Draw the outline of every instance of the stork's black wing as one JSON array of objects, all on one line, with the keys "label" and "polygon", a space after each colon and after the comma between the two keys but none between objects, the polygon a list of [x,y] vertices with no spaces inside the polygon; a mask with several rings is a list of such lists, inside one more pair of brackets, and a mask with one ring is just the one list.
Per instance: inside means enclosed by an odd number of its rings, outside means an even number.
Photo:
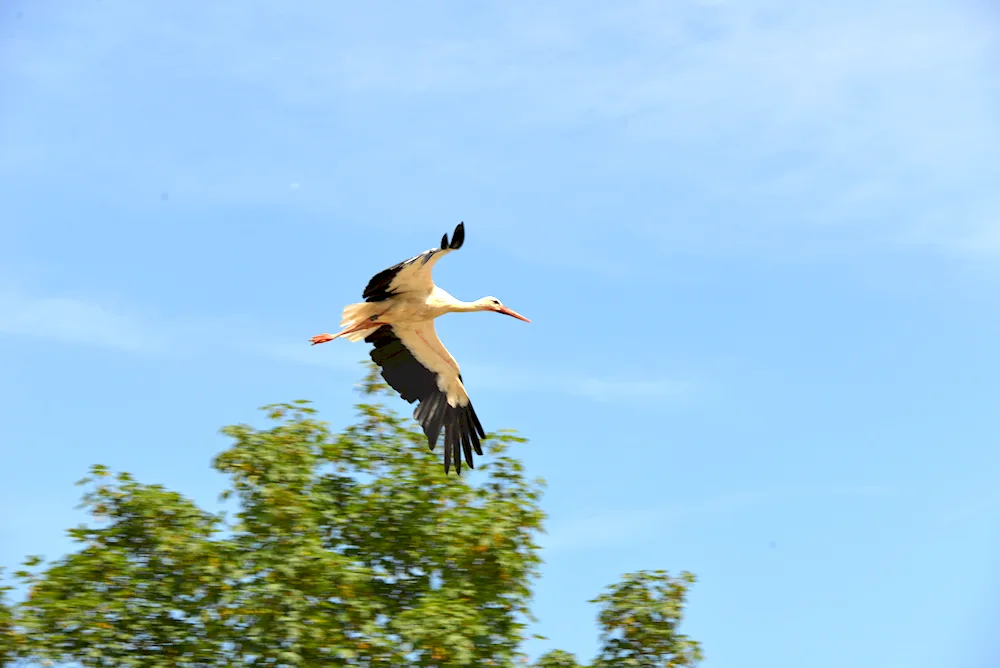
[{"label": "stork's black wing", "polygon": [[460,249],[464,241],[464,222],[460,222],[455,229],[450,242],[446,233],[443,237],[440,248],[431,249],[382,271],[371,278],[362,295],[363,299],[368,302],[384,301],[399,293],[420,289],[430,291],[433,287],[431,272],[434,263],[449,251]]},{"label": "stork's black wing", "polygon": [[[444,466],[446,474],[453,463],[460,474],[462,451],[469,467],[474,468],[472,452],[482,456],[480,439],[486,435],[469,399],[462,388],[463,398],[454,406],[449,405],[447,392],[440,390],[439,375],[448,372],[446,368],[437,371],[416,358],[435,359],[420,349],[416,355],[398,335],[391,325],[383,325],[364,339],[375,346],[370,354],[373,361],[382,368],[381,374],[385,381],[409,403],[419,402],[413,414],[427,436],[429,448],[433,451],[443,426],[445,434]],[[410,344],[416,347],[423,345],[415,340]],[[461,375],[457,375],[458,382],[461,383]]]}]

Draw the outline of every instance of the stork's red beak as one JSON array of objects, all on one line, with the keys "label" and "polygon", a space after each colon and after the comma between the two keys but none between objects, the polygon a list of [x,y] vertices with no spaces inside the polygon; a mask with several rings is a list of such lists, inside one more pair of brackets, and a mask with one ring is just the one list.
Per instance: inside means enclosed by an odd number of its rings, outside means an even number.
[{"label": "stork's red beak", "polygon": [[502,306],[497,309],[497,312],[504,314],[529,323],[531,322],[529,319],[508,308],[504,306]]}]

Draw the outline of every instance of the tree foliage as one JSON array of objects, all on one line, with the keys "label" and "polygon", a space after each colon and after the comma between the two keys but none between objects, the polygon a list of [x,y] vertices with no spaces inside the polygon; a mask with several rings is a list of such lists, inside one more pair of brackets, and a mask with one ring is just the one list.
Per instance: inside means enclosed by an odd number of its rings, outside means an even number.
[{"label": "tree foliage", "polygon": [[[18,655],[19,643],[24,637],[15,630],[13,611],[7,600],[7,594],[12,588],[8,585],[0,585],[0,666],[5,666],[14,661]],[[0,569],[0,577],[3,573],[3,569]]]},{"label": "tree foliage", "polygon": [[581,668],[574,654],[562,650],[553,650],[541,656],[534,664],[536,668]]},{"label": "tree foliage", "polygon": [[595,664],[595,668],[615,668],[629,666],[640,666],[678,668],[696,665],[703,658],[700,645],[678,631],[681,620],[688,587],[695,582],[695,575],[684,571],[675,579],[663,570],[628,573],[621,580],[591,602],[601,605],[598,619],[603,647]]},{"label": "tree foliage", "polygon": [[[305,401],[264,407],[271,424],[264,430],[241,424],[223,429],[233,442],[213,463],[232,482],[222,495],[238,502],[233,517],[205,511],[180,494],[95,466],[84,481],[83,503],[93,520],[69,531],[78,548],[50,564],[33,556],[16,575],[27,590],[23,601],[11,607],[0,589],[0,665],[15,657],[50,663],[75,662],[84,666],[512,666],[525,660],[520,649],[530,617],[530,586],[540,563],[535,537],[542,529],[541,480],[528,481],[519,461],[506,453],[510,445],[524,440],[508,433],[490,434],[484,445],[493,456],[480,465],[479,485],[446,473],[413,424],[371,399],[387,389],[371,369],[363,384],[358,423],[335,435]],[[632,586],[625,583],[597,600],[605,606],[600,618],[607,637],[600,666],[694,666],[698,647],[676,632],[686,582],[642,577]],[[577,666],[572,655],[550,651],[536,666]],[[622,622],[631,605],[633,623]],[[650,625],[636,632],[635,623]]]}]

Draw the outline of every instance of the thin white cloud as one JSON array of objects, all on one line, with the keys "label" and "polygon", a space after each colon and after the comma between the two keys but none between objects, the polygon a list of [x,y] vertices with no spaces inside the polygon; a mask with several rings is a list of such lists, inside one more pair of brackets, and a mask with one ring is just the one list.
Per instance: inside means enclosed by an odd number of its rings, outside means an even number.
[{"label": "thin white cloud", "polygon": [[75,345],[110,348],[137,354],[176,357],[223,349],[261,356],[282,357],[282,346],[260,341],[255,328],[238,317],[162,318],[136,312],[134,308],[121,307],[100,299],[63,295],[43,295],[23,289],[14,284],[0,285],[0,333]]},{"label": "thin white cloud", "polygon": [[1000,490],[989,489],[984,491],[980,490],[958,501],[944,504],[931,514],[931,519],[942,524],[954,524],[972,521],[978,521],[988,517],[993,521],[1000,510]]},{"label": "thin white cloud", "polygon": [[133,317],[115,312],[101,305],[77,298],[63,297],[43,297],[33,296],[12,288],[0,288],[0,332],[19,336],[43,339],[53,341],[114,348],[130,352],[159,352],[165,350],[169,343],[169,337],[154,327],[150,327]]},{"label": "thin white cloud", "polygon": [[716,495],[664,504],[655,507],[625,508],[590,515],[555,524],[542,540],[547,550],[567,550],[606,546],[630,541],[649,533],[663,530],[666,526],[690,520],[738,512],[745,513],[753,506],[767,503],[801,501],[811,499],[862,498],[885,497],[893,493],[893,488],[871,485],[830,485],[804,486],[779,486],[739,489]]},{"label": "thin white cloud", "polygon": [[348,371],[357,372],[361,353],[357,347],[353,348],[326,345],[319,349],[312,347],[304,337],[301,341],[291,342],[257,342],[241,345],[240,350],[249,355],[278,362],[302,366],[308,366],[337,371]]},{"label": "thin white cloud", "polygon": [[21,337],[39,339],[67,344],[117,349],[125,352],[161,356],[184,355],[223,348],[244,353],[284,359],[288,356],[281,346],[256,340],[255,329],[236,317],[226,318],[221,317],[188,319],[155,318],[110,305],[104,301],[77,296],[41,295],[12,285],[0,286],[0,333]]},{"label": "thin white cloud", "polygon": [[[543,373],[531,369],[508,365],[502,367],[470,360],[462,363],[463,376],[474,379],[476,391],[512,392],[522,394],[526,392],[551,393],[579,397],[602,403],[641,403],[647,401],[686,401],[703,392],[705,388],[703,383],[662,378],[653,380],[581,375],[571,371],[550,370]],[[287,363],[337,370],[356,371],[359,359],[367,358],[367,346],[363,354],[353,353],[353,348],[342,346],[336,351],[322,351],[290,344],[266,344],[243,348],[254,355]]]},{"label": "thin white cloud", "polygon": [[[233,97],[252,90],[255,147],[276,157],[265,162],[233,156],[238,147],[192,162],[183,143],[198,127],[167,124],[154,136],[144,124],[130,130],[143,138],[143,151],[129,157],[130,178],[164,183],[187,199],[262,202],[330,211],[358,198],[366,185],[353,175],[396,169],[403,175],[432,159],[436,169],[496,182],[496,189],[525,189],[514,176],[547,159],[552,192],[563,188],[585,202],[587,185],[560,183],[562,163],[573,162],[600,184],[605,173],[617,184],[641,180],[642,213],[613,223],[670,246],[735,247],[762,238],[762,228],[837,226],[854,238],[933,246],[951,253],[1000,253],[1000,198],[995,187],[1000,171],[991,148],[1000,144],[997,32],[1000,18],[985,2],[913,3],[894,0],[831,3],[743,2],[549,2],[486,2],[459,14],[424,5],[387,11],[372,5],[258,5],[254,12],[237,12],[234,5],[179,2],[164,10],[109,0],[98,6],[46,15],[56,28],[46,35],[14,36],[0,71],[66,103],[85,100],[94,142],[119,134],[103,134],[120,92],[138,85],[181,86],[199,96],[234,86]],[[0,173],[45,175],[47,163],[100,160],[78,132],[62,141],[41,141],[37,109],[5,108],[11,131]],[[572,263],[605,272],[602,242],[573,234]],[[524,156],[503,147],[530,136],[566,139],[554,156]],[[139,78],[115,55],[142,43],[150,66],[170,82]],[[318,154],[314,146],[373,126],[379,135],[358,140],[362,147]],[[520,211],[497,222],[526,231],[542,227]],[[420,125],[398,123],[391,109],[419,108]],[[340,119],[334,132],[307,120],[334,114]],[[565,225],[551,224],[540,236],[565,237]],[[577,155],[569,136],[586,133]],[[586,203],[565,218],[586,218]],[[779,247],[788,235],[768,234]],[[288,183],[309,184],[291,192]]]},{"label": "thin white cloud", "polygon": [[[352,40],[329,61],[302,59],[299,73],[266,81],[291,99],[323,103],[340,88],[362,99],[373,96],[432,100],[455,96],[478,101],[474,108],[508,129],[527,130],[600,123],[622,140],[601,157],[609,171],[633,168],[645,174],[683,163],[681,174],[663,173],[676,184],[691,183],[707,199],[734,201],[733,214],[752,206],[764,225],[850,225],[854,234],[906,243],[929,243],[951,252],[994,252],[1000,249],[1000,198],[992,185],[1000,175],[991,147],[1000,145],[995,76],[997,20],[972,3],[918,4],[886,0],[874,3],[790,4],[767,1],[746,3],[557,3],[542,11],[533,5],[492,5],[484,28],[399,41]],[[714,220],[711,225],[690,226],[686,234],[713,244],[760,234],[739,220]],[[617,225],[653,230],[677,241],[676,221],[666,222],[658,211],[647,220],[616,221]],[[319,78],[332,85],[305,90],[301,84]]]},{"label": "thin white cloud", "polygon": [[[293,341],[262,333],[248,323],[232,318],[198,319],[160,324],[82,298],[38,296],[8,287],[0,289],[0,333],[70,344],[118,349],[126,352],[156,355],[193,355],[210,352],[216,354],[222,351],[280,363],[357,373],[359,360],[367,359],[367,347],[355,345],[312,347],[305,336]],[[477,388],[505,392],[540,391],[575,396],[601,402],[640,402],[645,400],[686,399],[699,389],[698,384],[664,379],[645,380],[581,375],[573,372],[540,372],[516,367],[495,367],[470,361],[465,367],[475,370]]]},{"label": "thin white cloud", "polygon": [[639,403],[666,399],[678,401],[688,399],[705,391],[704,383],[694,380],[666,378],[643,378],[622,374],[605,376],[582,374],[574,371],[555,368],[539,370],[514,366],[480,363],[473,360],[462,363],[463,374],[471,378],[474,373],[476,387],[498,391],[553,393],[580,397],[603,403]]}]

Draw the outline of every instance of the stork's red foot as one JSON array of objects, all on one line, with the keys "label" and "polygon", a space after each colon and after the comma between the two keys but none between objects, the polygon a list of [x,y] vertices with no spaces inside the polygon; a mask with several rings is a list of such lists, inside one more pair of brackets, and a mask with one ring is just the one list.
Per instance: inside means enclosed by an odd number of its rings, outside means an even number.
[{"label": "stork's red foot", "polygon": [[315,345],[323,343],[328,342],[336,338],[334,335],[328,333],[324,333],[312,337],[310,340],[311,341],[311,345]]}]

